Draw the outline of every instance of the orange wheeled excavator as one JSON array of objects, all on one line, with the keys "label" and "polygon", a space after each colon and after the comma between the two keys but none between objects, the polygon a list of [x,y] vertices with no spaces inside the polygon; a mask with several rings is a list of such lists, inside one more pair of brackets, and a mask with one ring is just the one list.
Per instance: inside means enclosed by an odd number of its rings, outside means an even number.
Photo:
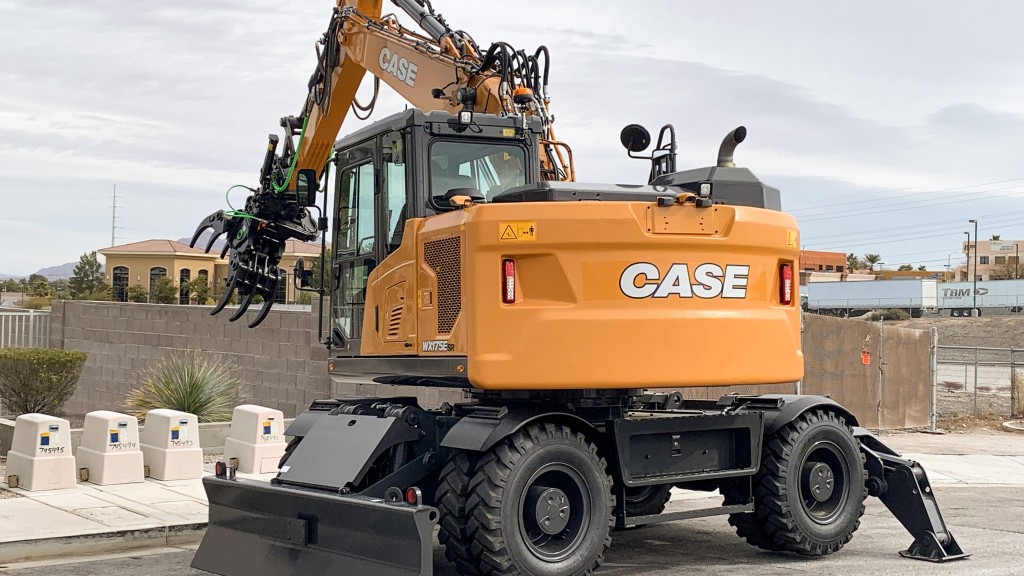
[{"label": "orange wheeled excavator", "polygon": [[[799,231],[795,219],[782,211],[779,192],[733,162],[734,149],[747,135],[742,126],[726,135],[714,166],[677,171],[674,129],[662,128],[642,186],[576,183],[571,150],[552,133],[546,47],[530,53],[499,42],[482,49],[468,33],[452,29],[426,0],[394,0],[422,29],[417,33],[382,15],[382,0],[339,0],[318,50],[318,61],[301,114],[283,119],[284,145],[271,136],[257,186],[241,211],[216,212],[199,225],[193,245],[212,227],[206,250],[223,233],[230,265],[228,288],[213,313],[221,312],[234,290],[243,298],[231,321],[240,319],[256,295],[267,301],[249,325],[263,321],[284,272],[278,266],[286,239],[331,239],[330,282],[317,290],[330,298],[330,324],[324,337],[337,390],[368,384],[401,386],[416,396],[325,399],[312,404],[285,432],[292,439],[271,483],[241,480],[225,461],[204,482],[210,506],[210,524],[192,566],[226,576],[340,574],[431,575],[434,530],[460,574],[565,576],[590,573],[599,568],[615,528],[725,514],[740,536],[759,548],[818,556],[839,551],[858,529],[867,495],[878,496],[915,538],[902,555],[936,562],[966,557],[945,525],[923,468],[882,445],[846,408],[823,396],[726,394],[716,401],[689,401],[679,390],[687,387],[772,384],[798,381],[803,375],[798,284]],[[369,112],[354,97],[366,72],[416,105],[335,141],[348,111]],[[701,510],[665,511],[673,487],[722,493],[723,505]],[[621,142],[635,158],[652,145],[647,130],[633,124],[622,131]],[[318,193],[329,185],[335,197],[330,230],[327,205],[317,206]],[[302,288],[312,272],[299,263],[293,276]],[[442,395],[460,400],[428,405]]]}]

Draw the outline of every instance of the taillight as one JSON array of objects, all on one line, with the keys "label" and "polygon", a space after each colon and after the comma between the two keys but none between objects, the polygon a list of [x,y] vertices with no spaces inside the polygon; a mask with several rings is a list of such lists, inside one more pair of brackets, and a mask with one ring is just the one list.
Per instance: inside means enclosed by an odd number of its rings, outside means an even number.
[{"label": "taillight", "polygon": [[790,305],[793,300],[793,273],[791,264],[787,263],[780,266],[780,302],[784,305]]},{"label": "taillight", "polygon": [[511,259],[504,259],[502,265],[502,301],[505,303],[515,303],[515,261]]},{"label": "taillight", "polygon": [[421,502],[422,498],[422,494],[419,488],[415,487],[411,487],[406,490],[405,497],[407,504],[413,505],[417,505]]}]

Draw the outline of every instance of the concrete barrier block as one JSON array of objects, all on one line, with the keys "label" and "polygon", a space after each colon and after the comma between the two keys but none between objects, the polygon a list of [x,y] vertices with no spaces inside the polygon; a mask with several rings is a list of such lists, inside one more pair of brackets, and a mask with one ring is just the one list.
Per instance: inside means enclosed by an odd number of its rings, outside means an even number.
[{"label": "concrete barrier block", "polygon": [[147,412],[146,423],[140,435],[140,447],[143,454],[145,464],[149,469],[149,476],[158,480],[178,480],[197,479],[203,477],[203,457],[197,416],[189,413],[166,409],[158,409]]},{"label": "concrete barrier block", "polygon": [[144,481],[144,458],[140,446],[138,422],[134,416],[110,411],[96,411],[86,414],[82,435],[82,441],[76,455],[77,465],[80,471],[87,470],[88,481],[99,485],[124,484]]},{"label": "concrete barrier block", "polygon": [[246,404],[235,407],[229,434],[224,446],[224,459],[229,462],[233,459],[237,459],[237,469],[244,473],[273,473],[277,471],[279,460],[283,456],[286,445],[284,432],[285,424],[283,413],[279,410],[251,404]]},{"label": "concrete barrier block", "polygon": [[11,448],[7,455],[6,470],[8,484],[12,484],[15,476],[17,486],[29,491],[70,489],[76,487],[76,466],[70,442],[70,425],[67,420],[36,413],[17,416]]}]

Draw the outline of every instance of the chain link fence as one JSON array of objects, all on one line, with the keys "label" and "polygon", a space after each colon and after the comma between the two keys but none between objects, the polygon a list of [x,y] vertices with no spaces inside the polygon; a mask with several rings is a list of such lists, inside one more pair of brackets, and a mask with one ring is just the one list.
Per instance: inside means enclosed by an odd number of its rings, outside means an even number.
[{"label": "chain link fence", "polygon": [[996,416],[1014,418],[1024,417],[1024,350],[1011,348],[951,346],[939,346],[937,350],[937,371],[936,378],[938,391],[937,408],[940,418]]}]

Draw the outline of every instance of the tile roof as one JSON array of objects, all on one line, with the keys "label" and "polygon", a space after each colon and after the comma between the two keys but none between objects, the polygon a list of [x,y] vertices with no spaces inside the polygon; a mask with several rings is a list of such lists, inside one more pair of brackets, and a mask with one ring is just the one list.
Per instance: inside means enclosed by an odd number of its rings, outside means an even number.
[{"label": "tile roof", "polygon": [[112,247],[99,250],[101,254],[149,253],[188,254],[205,254],[202,249],[189,247],[189,246],[176,241],[164,239],[151,239]]}]

